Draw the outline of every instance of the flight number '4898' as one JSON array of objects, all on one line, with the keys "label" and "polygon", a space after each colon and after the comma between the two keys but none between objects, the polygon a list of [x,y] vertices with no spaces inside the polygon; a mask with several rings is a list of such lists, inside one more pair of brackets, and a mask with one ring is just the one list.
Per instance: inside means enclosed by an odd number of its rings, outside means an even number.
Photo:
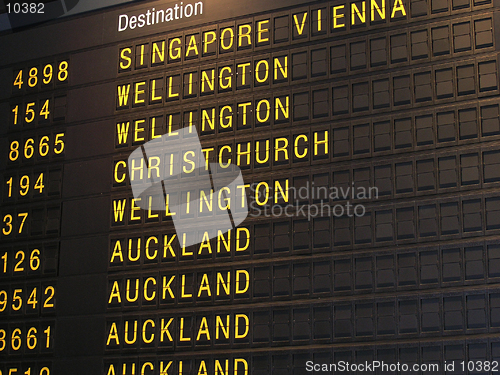
[{"label": "flight number '4898'", "polygon": [[69,65],[68,61],[64,60],[57,63],[49,63],[40,68],[36,66],[25,70],[21,69],[17,73],[14,73],[15,79],[12,85],[20,90],[26,85],[30,88],[34,88],[38,86],[48,85],[54,81],[64,83],[68,78],[68,71]]}]

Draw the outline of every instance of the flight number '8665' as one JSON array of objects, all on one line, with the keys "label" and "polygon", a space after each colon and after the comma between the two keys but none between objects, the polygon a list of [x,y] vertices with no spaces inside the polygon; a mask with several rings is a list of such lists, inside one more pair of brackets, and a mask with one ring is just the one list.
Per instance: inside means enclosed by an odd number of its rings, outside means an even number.
[{"label": "flight number '8665'", "polygon": [[9,161],[17,161],[21,155],[27,160],[31,159],[36,155],[41,158],[48,156],[51,149],[55,155],[59,155],[63,153],[65,145],[64,140],[64,133],[58,133],[53,137],[53,141],[50,140],[51,137],[47,135],[40,137],[36,143],[35,138],[29,138],[25,140],[23,146],[21,146],[20,142],[16,140],[12,141],[10,145],[9,156]]}]

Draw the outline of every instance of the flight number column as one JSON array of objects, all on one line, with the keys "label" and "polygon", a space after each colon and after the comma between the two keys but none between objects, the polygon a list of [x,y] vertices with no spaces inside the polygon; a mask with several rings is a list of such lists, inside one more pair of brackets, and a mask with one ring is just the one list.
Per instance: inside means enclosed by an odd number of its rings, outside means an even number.
[{"label": "flight number column", "polygon": [[0,232],[0,374],[50,375],[52,371],[52,359],[54,355],[56,323],[57,285],[61,212],[61,199],[65,142],[66,88],[69,75],[69,59],[63,57],[50,61],[26,64],[13,70],[12,94],[8,104],[10,113],[1,115],[8,119],[7,148],[0,152],[6,166],[0,173],[1,190]]}]

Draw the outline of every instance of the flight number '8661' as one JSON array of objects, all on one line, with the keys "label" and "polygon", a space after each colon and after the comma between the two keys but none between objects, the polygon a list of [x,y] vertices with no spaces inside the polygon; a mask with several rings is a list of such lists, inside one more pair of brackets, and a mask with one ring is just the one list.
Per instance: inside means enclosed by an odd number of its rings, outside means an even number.
[{"label": "flight number '8661'", "polygon": [[51,349],[52,345],[51,334],[51,326],[49,325],[45,327],[30,327],[29,326],[14,328],[9,332],[4,329],[0,329],[0,353],[4,352],[9,346],[12,352],[17,352],[22,350],[24,343],[26,351],[30,352],[40,348],[45,349]]}]

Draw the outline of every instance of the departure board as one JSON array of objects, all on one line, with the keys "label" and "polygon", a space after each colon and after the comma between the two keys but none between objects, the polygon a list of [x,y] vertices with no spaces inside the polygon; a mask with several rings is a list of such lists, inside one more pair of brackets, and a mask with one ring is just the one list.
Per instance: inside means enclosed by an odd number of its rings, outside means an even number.
[{"label": "departure board", "polygon": [[0,12],[20,22],[0,33],[0,375],[219,375],[392,374],[500,374],[500,114],[499,69],[500,3],[496,0],[235,1],[208,0],[171,2],[158,0],[124,4],[50,20],[40,14],[40,8],[58,6],[58,2],[5,3]]}]

